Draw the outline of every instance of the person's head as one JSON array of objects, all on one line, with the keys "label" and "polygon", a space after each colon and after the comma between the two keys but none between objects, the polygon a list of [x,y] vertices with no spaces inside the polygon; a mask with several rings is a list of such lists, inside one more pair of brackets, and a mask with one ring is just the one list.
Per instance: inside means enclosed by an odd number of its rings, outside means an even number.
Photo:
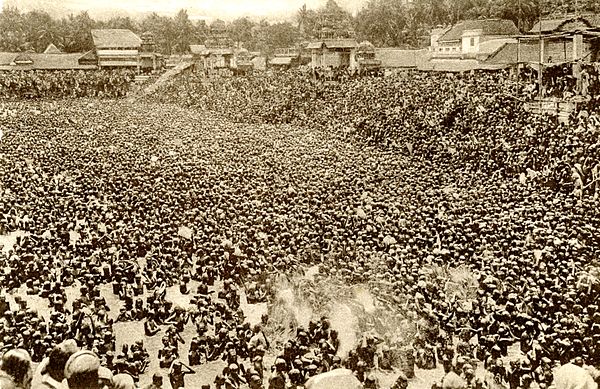
[{"label": "person's head", "polygon": [[163,382],[163,378],[159,373],[155,373],[152,378],[152,384],[159,387],[162,387]]},{"label": "person's head", "polygon": [[250,378],[249,385],[250,389],[259,389],[263,387],[262,385],[262,381],[259,375],[252,375]]},{"label": "person's head", "polygon": [[99,366],[101,367],[98,370],[98,376],[99,384],[100,388],[105,389],[107,389],[112,388],[113,384],[113,375],[111,371],[107,368],[103,366]]},{"label": "person's head", "polygon": [[471,379],[474,378],[475,374],[475,372],[473,368],[471,367],[469,367],[464,369],[464,374],[467,379]]},{"label": "person's head", "polygon": [[126,374],[118,374],[113,377],[112,383],[113,381],[113,389],[134,389],[136,388],[134,380],[130,375]]},{"label": "person's head", "polygon": [[182,368],[181,362],[176,360],[176,361],[173,362],[172,367],[173,371],[175,372],[179,372],[183,369]]},{"label": "person's head", "polygon": [[79,351],[76,341],[72,339],[64,341],[58,345],[50,352],[49,357],[48,364],[46,367],[46,372],[54,379],[60,382],[64,379],[64,370],[66,363],[71,355]]},{"label": "person's head", "polygon": [[408,379],[406,375],[403,373],[401,371],[396,381],[395,386],[396,387],[400,389],[406,389],[408,386]]},{"label": "person's head", "polygon": [[97,355],[91,351],[81,350],[72,355],[68,360],[65,366],[64,374],[68,384],[68,389],[100,389],[99,376],[100,361]]},{"label": "person's head", "polygon": [[10,377],[16,385],[27,389],[31,387],[32,373],[32,362],[30,354],[25,349],[12,349],[5,353],[2,357],[0,369]]}]

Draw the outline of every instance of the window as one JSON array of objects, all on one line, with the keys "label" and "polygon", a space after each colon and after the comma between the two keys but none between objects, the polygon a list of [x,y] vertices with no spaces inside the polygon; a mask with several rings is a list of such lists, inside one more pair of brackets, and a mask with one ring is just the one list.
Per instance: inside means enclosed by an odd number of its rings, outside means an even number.
[{"label": "window", "polygon": [[476,38],[472,37],[470,39],[470,44],[472,47],[475,46],[475,39]]}]

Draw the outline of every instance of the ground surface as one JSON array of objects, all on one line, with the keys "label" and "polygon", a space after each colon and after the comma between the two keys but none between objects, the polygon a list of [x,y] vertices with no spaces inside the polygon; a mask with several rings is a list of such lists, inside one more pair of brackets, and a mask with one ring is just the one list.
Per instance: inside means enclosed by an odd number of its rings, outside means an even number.
[{"label": "ground surface", "polygon": [[[376,201],[393,201],[393,199],[377,198],[392,193],[401,201],[401,193],[414,191],[413,183],[404,181],[406,162],[402,157],[362,145],[342,142],[327,133],[305,128],[233,124],[224,119],[172,106],[150,105],[143,103],[116,101],[71,102],[45,103],[38,107],[22,106],[18,109],[31,110],[28,114],[50,122],[54,130],[30,143],[32,159],[45,145],[62,144],[85,153],[110,156],[109,163],[126,165],[134,155],[137,162],[156,165],[157,169],[174,169],[185,156],[185,161],[216,175],[237,171],[268,172],[252,175],[258,180],[269,178],[270,182],[279,188],[291,185],[299,193],[310,190],[313,185],[326,185],[334,187],[355,173],[365,175],[365,182],[376,179],[379,185],[394,185],[394,191],[372,191],[366,194]],[[118,323],[116,327],[117,349],[124,343],[132,343],[144,337],[142,323]],[[197,388],[202,383],[211,382],[224,365],[220,361],[196,368],[198,374],[188,376],[186,387]],[[425,371],[417,369],[417,377],[410,382],[410,389],[427,389],[443,375],[440,369]],[[141,380],[142,385],[148,383],[151,375],[158,367],[156,358],[162,333],[143,341],[153,359],[153,364]],[[111,314],[116,315],[121,305],[105,284],[101,292],[111,306]],[[176,288],[170,288],[166,298],[184,306],[189,302],[189,296],[182,296]],[[26,296],[31,306],[43,314],[47,312],[46,301],[34,296]],[[194,328],[188,324],[183,335],[186,342],[181,351],[185,363]],[[256,320],[265,309],[265,305],[255,306],[244,305],[246,315]],[[389,387],[396,378],[396,373],[381,373],[380,378],[383,387]],[[147,144],[159,142],[157,155],[148,154]],[[14,240],[12,235],[1,240],[6,249]],[[3,131],[10,136],[26,136],[12,133],[20,129],[10,128]],[[77,297],[77,288],[71,288],[68,293],[71,300]],[[122,141],[123,134],[131,133],[131,143]],[[443,186],[449,184],[441,177],[438,185]],[[14,292],[24,296],[24,290]],[[267,361],[274,356],[272,351]]]}]

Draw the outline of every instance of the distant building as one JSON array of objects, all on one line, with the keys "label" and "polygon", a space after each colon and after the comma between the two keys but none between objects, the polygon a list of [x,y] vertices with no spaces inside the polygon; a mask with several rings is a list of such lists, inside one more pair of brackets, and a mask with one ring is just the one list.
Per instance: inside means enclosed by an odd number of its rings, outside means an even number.
[{"label": "distant building", "polygon": [[436,28],[431,31],[430,36],[430,45],[429,50],[433,52],[436,52],[439,46],[439,41],[440,37],[450,30],[450,26],[445,28]]},{"label": "distant building", "polygon": [[445,28],[435,28],[430,35],[430,46],[425,60],[420,62],[417,69],[427,71],[437,71],[460,72],[481,69],[493,70],[507,67],[502,64],[489,64],[484,62],[506,44],[517,42],[519,31],[515,24],[511,20],[497,19],[487,19],[485,20],[467,20],[459,22],[453,26]]},{"label": "distant building", "polygon": [[205,43],[208,51],[208,55],[206,58],[206,67],[211,69],[228,68],[233,67],[233,42],[229,35],[225,21],[219,20],[215,20],[210,26],[210,31],[209,36]]},{"label": "distant building", "polygon": [[254,71],[255,70],[266,70],[267,64],[267,60],[265,56],[261,55],[261,53],[259,52],[253,52],[254,58],[253,56],[252,62]]},{"label": "distant building", "polygon": [[132,68],[137,69],[139,64],[139,60],[138,56],[143,40],[130,30],[124,29],[95,29],[91,31],[99,66],[101,68]]},{"label": "distant building", "polygon": [[209,36],[203,45],[189,45],[193,60],[196,66],[196,70],[209,69],[216,69],[231,68],[235,67],[234,58],[233,42],[229,37],[225,22],[221,20],[215,20],[210,26]]},{"label": "distant building", "polygon": [[53,43],[50,43],[47,47],[43,53],[46,54],[62,54],[62,51],[57,48]]},{"label": "distant building", "polygon": [[545,34],[565,32],[569,32],[596,27],[600,27],[600,16],[594,15],[588,15],[590,16],[569,17],[549,19],[543,19],[535,24],[528,33],[531,34]]},{"label": "distant building", "polygon": [[160,69],[164,67],[164,61],[162,55],[156,52],[156,45],[153,33],[148,31],[142,35],[142,40],[138,56],[138,72],[146,73]]},{"label": "distant building", "polygon": [[284,70],[300,66],[302,64],[301,55],[301,51],[297,48],[280,48],[275,50],[274,56],[270,59],[268,63],[270,67],[275,69]]},{"label": "distant building", "polygon": [[569,17],[543,20],[539,22],[528,32],[519,36],[517,42],[509,42],[487,58],[486,63],[511,65],[524,64],[558,64],[580,60],[586,62],[597,61],[600,57],[598,51],[598,43],[600,36],[600,17],[596,15]]},{"label": "distant building", "polygon": [[489,19],[485,20],[468,20],[460,22],[446,30],[436,29],[432,31],[430,51],[432,59],[479,59],[478,57],[489,55],[495,50],[496,46],[509,42],[516,42],[516,38],[519,34],[519,30],[512,21],[500,19]]},{"label": "distant building", "polygon": [[307,47],[311,52],[312,57],[311,64],[312,68],[324,68],[331,67],[335,68],[340,67],[355,68],[357,67],[356,52],[358,45],[357,41],[352,38],[344,38],[334,39],[322,39],[310,42]]},{"label": "distant building", "polygon": [[399,71],[404,70],[417,69],[426,58],[427,51],[426,49],[416,50],[408,50],[396,48],[375,48],[375,56],[381,63],[381,68],[392,71]]},{"label": "distant building", "polygon": [[362,41],[358,46],[355,54],[358,68],[361,72],[375,71],[381,68],[381,60],[376,57],[376,51],[374,45],[368,41]]},{"label": "distant building", "polygon": [[99,68],[126,68],[135,69],[140,73],[145,73],[163,68],[165,63],[162,55],[156,52],[156,46],[153,34],[149,32],[144,33],[141,38],[130,30],[126,29],[95,29],[91,31]]},{"label": "distant building", "polygon": [[97,69],[95,55],[89,52],[87,53],[52,54],[27,52],[23,53],[5,53],[0,53],[0,71],[27,70],[82,70],[92,70]]},{"label": "distant building", "polygon": [[207,65],[206,63],[206,59],[209,55],[209,51],[205,45],[190,45],[190,50],[194,64],[196,65],[196,69],[200,70],[205,69]]},{"label": "distant building", "polygon": [[196,69],[200,70],[203,69],[209,69],[232,68],[234,64],[233,63],[234,52],[232,48],[207,47],[204,45],[190,45],[190,50],[192,55],[192,59],[196,65]]},{"label": "distant building", "polygon": [[207,58],[207,67],[212,69],[225,68],[233,68],[233,58],[234,54],[232,48],[208,48],[209,54]]},{"label": "distant building", "polygon": [[358,64],[356,55],[359,44],[354,38],[355,34],[346,21],[341,21],[330,15],[326,15],[321,22],[318,38],[309,42],[305,49],[311,52],[311,64],[312,68],[339,68],[358,69]]},{"label": "distant building", "polygon": [[254,64],[252,61],[256,54],[250,52],[246,49],[242,49],[236,51],[234,55],[234,67],[238,73],[251,73],[254,69]]}]

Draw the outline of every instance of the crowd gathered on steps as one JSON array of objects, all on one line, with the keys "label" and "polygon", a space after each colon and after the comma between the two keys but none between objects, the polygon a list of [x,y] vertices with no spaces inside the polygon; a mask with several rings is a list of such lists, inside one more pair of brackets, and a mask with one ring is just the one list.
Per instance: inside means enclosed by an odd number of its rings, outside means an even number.
[{"label": "crowd gathered on steps", "polygon": [[[428,370],[441,364],[447,375],[435,386],[461,388],[502,384],[515,388],[544,388],[551,384],[556,365],[597,366],[600,359],[600,311],[597,304],[600,219],[594,169],[598,161],[598,123],[593,99],[565,125],[548,118],[534,118],[502,91],[513,86],[497,75],[483,74],[460,76],[428,75],[352,80],[336,85],[307,84],[298,74],[284,74],[224,79],[214,85],[188,86],[191,109],[161,102],[111,104],[97,100],[13,103],[3,105],[0,147],[0,226],[4,234],[21,231],[12,249],[3,253],[1,283],[5,292],[20,291],[47,300],[48,312],[36,312],[23,296],[1,304],[2,387],[136,387],[155,361],[160,366],[148,387],[184,387],[186,376],[197,374],[205,363],[220,360],[227,365],[208,387],[299,387],[315,374],[346,366],[368,387],[378,387],[377,369],[390,369],[396,340],[368,334],[348,355],[338,356],[339,338],[326,317],[313,320],[306,328],[298,327],[285,345],[270,344],[268,315],[260,325],[249,325],[239,304],[242,289],[253,302],[272,302],[276,292],[269,273],[294,271],[317,264],[320,277],[351,283],[383,282],[375,296],[395,301],[417,329],[404,359]],[[152,356],[141,341],[116,349],[114,324],[131,321],[142,321],[146,338],[161,337],[162,348]],[[431,269],[466,267],[476,283],[468,305],[449,290],[447,275]],[[191,308],[183,309],[167,300],[167,290],[174,286],[190,299]],[[386,141],[388,148],[352,138],[348,132],[360,132],[363,137]],[[195,334],[184,353],[182,331],[192,322]],[[517,347],[523,359],[505,364],[510,347]],[[106,292],[117,297],[124,309],[107,305]],[[160,93],[164,96],[180,93],[175,83]],[[399,374],[396,386],[405,387],[410,376]],[[77,291],[76,301],[68,302],[67,289]],[[277,356],[272,366],[265,363],[266,353]],[[381,133],[367,132],[380,122]],[[300,89],[306,99],[291,99]],[[483,365],[487,376],[474,374]],[[28,373],[36,362],[38,374]]]}]

